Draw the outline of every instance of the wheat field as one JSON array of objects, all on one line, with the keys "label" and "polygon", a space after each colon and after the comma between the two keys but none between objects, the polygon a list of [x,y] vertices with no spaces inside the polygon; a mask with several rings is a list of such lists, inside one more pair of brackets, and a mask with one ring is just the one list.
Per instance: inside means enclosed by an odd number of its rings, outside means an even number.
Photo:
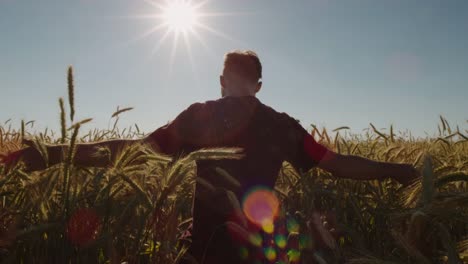
[{"label": "wheat field", "polygon": [[[69,67],[68,78],[68,106],[61,97],[59,103],[61,130],[58,134],[49,130],[38,133],[30,133],[35,122],[22,122],[19,128],[14,128],[9,120],[0,125],[0,153],[4,154],[24,147],[23,138],[32,139],[32,144],[43,154],[45,144],[67,143],[71,146],[65,162],[37,172],[25,173],[21,164],[8,171],[0,165],[0,263],[177,263],[191,242],[183,236],[191,221],[191,205],[197,159],[238,158],[236,149],[202,150],[177,159],[159,154],[144,146],[132,146],[119,152],[112,166],[103,168],[73,166],[73,146],[78,143],[120,138],[142,138],[145,134],[136,126],[120,130],[118,123],[119,117],[131,108],[118,109],[111,117],[114,124],[111,129],[83,131],[90,119],[78,121],[74,120],[75,111],[73,73]],[[285,161],[274,192],[281,202],[281,220],[287,224],[287,232],[267,250],[272,263],[468,263],[468,139],[465,131],[453,127],[441,116],[438,137],[419,139],[405,133],[394,132],[392,127],[383,132],[372,125],[362,134],[351,134],[347,126],[329,130],[312,126],[310,131],[316,140],[339,153],[357,155],[375,160],[413,164],[422,174],[422,179],[404,188],[394,181],[358,181],[338,179],[326,172],[315,168],[306,172],[299,172]]]}]

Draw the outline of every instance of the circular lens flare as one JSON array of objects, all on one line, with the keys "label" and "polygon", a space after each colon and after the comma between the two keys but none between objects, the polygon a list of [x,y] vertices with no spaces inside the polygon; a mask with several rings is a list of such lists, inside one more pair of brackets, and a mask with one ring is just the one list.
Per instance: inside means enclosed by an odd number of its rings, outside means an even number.
[{"label": "circular lens flare", "polygon": [[294,218],[291,218],[287,219],[286,225],[288,233],[298,233],[299,231],[299,224]]},{"label": "circular lens flare", "polygon": [[274,223],[269,220],[267,220],[263,222],[262,221],[261,226],[264,232],[266,232],[268,234],[272,234],[274,231]]},{"label": "circular lens flare", "polygon": [[253,245],[257,247],[260,247],[262,245],[263,241],[263,240],[260,234],[256,233],[252,233],[254,234],[250,234],[249,238],[249,242]]},{"label": "circular lens flare", "polygon": [[289,263],[298,263],[300,260],[300,251],[293,249],[292,249],[288,251],[287,254],[289,261]]},{"label": "circular lens flare", "polygon": [[272,262],[272,261],[276,260],[277,256],[276,250],[275,249],[271,247],[268,247],[264,249],[264,253],[266,258],[270,261]]},{"label": "circular lens flare", "polygon": [[242,260],[246,260],[248,257],[248,253],[249,253],[247,248],[245,247],[241,247],[239,250],[239,254]]},{"label": "circular lens flare", "polygon": [[275,236],[275,242],[278,247],[278,248],[282,249],[286,248],[287,242],[286,237],[283,235],[279,234]]},{"label": "circular lens flare", "polygon": [[253,223],[260,227],[266,232],[271,234],[274,230],[274,221],[278,215],[279,209],[279,201],[273,192],[268,189],[264,188],[254,188],[252,191],[248,192],[244,199],[242,207],[243,211],[247,218]]}]

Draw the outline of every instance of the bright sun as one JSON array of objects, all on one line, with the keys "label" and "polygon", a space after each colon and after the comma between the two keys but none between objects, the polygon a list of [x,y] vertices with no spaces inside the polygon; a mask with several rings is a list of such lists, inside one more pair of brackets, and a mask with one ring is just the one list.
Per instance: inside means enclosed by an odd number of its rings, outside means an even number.
[{"label": "bright sun", "polygon": [[144,0],[147,4],[151,5],[157,9],[149,14],[144,14],[133,16],[138,19],[149,19],[154,25],[150,29],[137,37],[134,41],[149,37],[154,34],[158,35],[158,39],[151,52],[151,56],[156,53],[166,41],[169,36],[173,35],[172,48],[170,54],[170,69],[172,68],[173,60],[177,50],[179,39],[182,39],[185,45],[190,62],[193,68],[195,68],[192,56],[190,39],[188,38],[193,37],[200,42],[207,51],[211,51],[198,31],[205,31],[223,38],[230,41],[235,41],[233,38],[226,34],[213,28],[206,24],[206,19],[210,17],[224,17],[233,15],[237,15],[240,13],[220,12],[205,12],[201,9],[211,0]]},{"label": "bright sun", "polygon": [[170,2],[167,6],[163,8],[162,18],[171,30],[177,33],[185,32],[193,30],[193,27],[197,24],[197,19],[199,15],[194,7],[190,3],[181,1],[176,1]]}]

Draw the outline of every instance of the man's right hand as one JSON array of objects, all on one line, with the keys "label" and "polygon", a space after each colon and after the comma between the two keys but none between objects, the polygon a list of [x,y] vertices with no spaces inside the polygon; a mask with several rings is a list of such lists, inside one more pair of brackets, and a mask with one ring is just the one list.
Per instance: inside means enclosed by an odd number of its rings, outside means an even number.
[{"label": "man's right hand", "polygon": [[17,150],[19,151],[11,152],[10,152],[6,154],[0,154],[0,165],[4,165],[7,171],[14,167],[18,162],[21,158],[23,154],[23,150]]},{"label": "man's right hand", "polygon": [[33,148],[34,144],[33,140],[28,139],[24,138],[22,141],[22,145],[24,145],[28,147],[22,149],[11,152],[11,151],[5,154],[0,153],[0,166],[3,165],[6,169],[6,171],[8,171],[15,167],[22,159],[25,163],[26,164],[30,164],[33,160],[34,153],[38,153],[38,151],[37,150]]},{"label": "man's right hand", "polygon": [[41,170],[46,168],[44,160],[38,150],[33,147],[27,147],[22,149],[9,153],[5,155],[5,154],[0,155],[0,164],[2,164],[6,167],[6,171],[10,170],[21,161],[25,164],[25,171]]}]

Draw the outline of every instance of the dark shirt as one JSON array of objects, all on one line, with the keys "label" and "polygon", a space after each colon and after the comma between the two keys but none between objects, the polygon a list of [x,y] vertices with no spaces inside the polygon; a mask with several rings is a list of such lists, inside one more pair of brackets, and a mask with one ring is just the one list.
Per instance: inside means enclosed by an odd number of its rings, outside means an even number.
[{"label": "dark shirt", "polygon": [[[283,162],[288,160],[297,170],[307,171],[317,164],[326,151],[324,147],[314,141],[307,131],[294,119],[284,113],[278,113],[273,109],[261,103],[256,97],[250,96],[243,97],[225,97],[217,100],[194,104],[184,111],[172,122],[156,130],[150,136],[160,147],[162,152],[172,155],[183,155],[202,148],[223,147],[239,147],[243,149],[245,157],[239,160],[205,160],[197,162],[197,176],[199,180],[196,185],[193,207],[193,232],[191,254],[200,261],[203,254],[207,255],[204,263],[229,263],[226,258],[230,259],[234,263],[241,263],[233,256],[229,257],[229,253],[237,255],[237,251],[233,249],[226,250],[230,242],[229,235],[219,231],[219,227],[232,218],[233,202],[228,194],[234,194],[240,204],[247,191],[259,186],[272,190]],[[312,155],[305,150],[305,143],[316,154]],[[223,169],[229,176],[224,173],[220,173],[218,168]],[[213,240],[215,232],[221,234]],[[224,258],[221,262],[216,256]],[[210,242],[215,245],[209,247]]]}]

